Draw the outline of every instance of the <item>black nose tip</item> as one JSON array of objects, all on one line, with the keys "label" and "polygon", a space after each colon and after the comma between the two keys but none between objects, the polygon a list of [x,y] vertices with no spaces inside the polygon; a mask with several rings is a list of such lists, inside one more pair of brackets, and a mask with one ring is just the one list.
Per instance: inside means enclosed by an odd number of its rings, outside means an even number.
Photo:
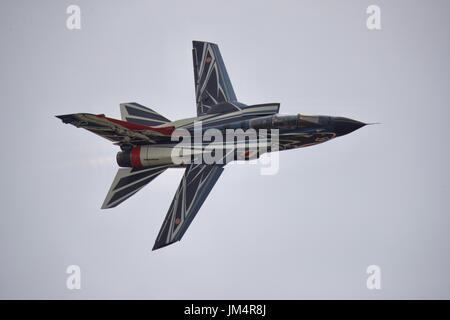
[{"label": "black nose tip", "polygon": [[334,131],[336,134],[336,136],[342,136],[352,132],[366,125],[365,123],[351,119],[342,117],[335,117],[334,120]]}]

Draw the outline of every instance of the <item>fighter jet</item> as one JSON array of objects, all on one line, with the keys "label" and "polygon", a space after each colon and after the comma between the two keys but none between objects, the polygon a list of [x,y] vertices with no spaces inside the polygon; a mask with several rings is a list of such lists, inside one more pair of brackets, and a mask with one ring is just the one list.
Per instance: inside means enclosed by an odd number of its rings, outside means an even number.
[{"label": "fighter jet", "polygon": [[[181,131],[195,134],[196,124],[201,123],[201,132],[211,128],[224,132],[231,129],[276,130],[277,144],[276,150],[280,151],[314,145],[348,134],[366,125],[362,122],[342,117],[303,115],[305,114],[279,115],[280,103],[269,103],[249,105],[239,102],[236,96],[218,46],[211,42],[193,41],[193,61],[197,116],[180,120],[172,121],[152,109],[134,102],[120,104],[121,120],[107,117],[102,114],[76,113],[56,116],[64,122],[90,131],[111,141],[121,149],[117,154],[117,163],[120,167],[102,205],[102,209],[115,207],[135,194],[159,175],[169,168],[185,168],[184,173],[155,242],[153,250],[169,245],[181,239],[223,171],[225,165],[231,161],[257,159],[261,154],[258,148],[256,152],[243,148],[240,142],[223,144],[223,161],[208,163],[192,160],[200,154],[211,151],[207,148],[212,143],[203,141],[192,143],[182,150],[185,161],[174,161],[174,149],[179,145],[179,140],[173,139],[174,132]],[[265,152],[271,152],[275,149],[268,147]]]}]

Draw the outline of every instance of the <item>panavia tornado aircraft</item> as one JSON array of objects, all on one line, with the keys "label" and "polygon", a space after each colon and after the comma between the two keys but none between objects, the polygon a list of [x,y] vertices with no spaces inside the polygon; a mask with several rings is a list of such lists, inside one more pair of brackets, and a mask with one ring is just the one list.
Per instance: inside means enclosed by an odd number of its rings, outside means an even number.
[{"label": "panavia tornado aircraft", "polygon": [[[120,105],[121,120],[110,118],[102,114],[77,113],[57,116],[62,121],[90,131],[113,142],[122,149],[117,154],[117,162],[120,167],[115,177],[101,209],[115,207],[133,195],[167,169],[177,167],[184,167],[185,171],[155,242],[153,250],[169,245],[181,239],[213,187],[224,170],[224,165],[231,160],[259,158],[260,153],[238,148],[236,144],[223,146],[225,156],[233,152],[233,157],[211,164],[188,161],[181,163],[174,163],[172,152],[178,142],[170,138],[176,129],[184,129],[188,132],[195,131],[195,123],[201,122],[203,130],[214,128],[223,132],[228,129],[278,129],[278,151],[314,145],[349,133],[367,124],[343,117],[295,115],[279,115],[280,103],[271,103],[248,105],[238,102],[218,46],[207,42],[193,41],[193,60],[197,113],[197,117],[172,121],[151,109],[137,103],[124,103]],[[191,156],[206,151],[206,143],[202,142],[183,151]]]}]

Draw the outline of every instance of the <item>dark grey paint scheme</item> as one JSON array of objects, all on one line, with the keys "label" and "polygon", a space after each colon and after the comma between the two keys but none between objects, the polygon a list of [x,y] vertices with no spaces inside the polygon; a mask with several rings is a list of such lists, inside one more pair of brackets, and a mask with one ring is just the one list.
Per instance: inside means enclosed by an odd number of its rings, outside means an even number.
[{"label": "dark grey paint scheme", "polygon": [[210,192],[224,170],[222,166],[214,165],[216,166],[201,164],[191,164],[186,169],[164,221],[154,245],[153,250],[166,246],[180,240],[184,234]]},{"label": "dark grey paint scheme", "polygon": [[[119,170],[107,195],[102,208],[113,208],[137,192],[169,167],[187,167],[154,245],[153,249],[158,249],[180,240],[184,234],[214,185],[223,171],[223,166],[231,160],[240,159],[249,159],[246,155],[242,158],[235,149],[232,157],[219,164],[189,164],[175,165],[171,162],[144,168],[136,167],[135,150],[139,151],[141,146],[151,146],[157,148],[173,148],[178,142],[171,141],[171,130],[183,128],[193,132],[195,122],[201,121],[203,130],[214,128],[224,132],[228,129],[278,129],[279,151],[318,144],[349,133],[362,127],[365,123],[343,117],[292,115],[279,115],[279,103],[248,105],[238,102],[224,63],[217,45],[209,42],[193,41],[193,58],[197,114],[197,118],[186,119],[172,122],[153,110],[136,103],[125,103],[121,105],[122,121],[106,118],[102,115],[74,114],[57,116],[64,122],[86,129],[112,141],[122,149],[117,158],[118,164],[129,168]],[[204,142],[200,147],[204,150]]]},{"label": "dark grey paint scheme", "polygon": [[216,44],[198,41],[193,41],[193,58],[194,74],[197,109],[197,115],[200,116],[206,113],[214,106],[226,102],[237,102],[237,99],[218,47]]}]

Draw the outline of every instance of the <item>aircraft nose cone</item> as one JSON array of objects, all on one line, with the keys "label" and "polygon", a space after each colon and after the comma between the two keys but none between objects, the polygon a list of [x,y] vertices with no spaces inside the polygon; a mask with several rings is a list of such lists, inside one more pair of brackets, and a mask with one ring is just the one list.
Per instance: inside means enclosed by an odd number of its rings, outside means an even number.
[{"label": "aircraft nose cone", "polygon": [[365,123],[351,119],[342,117],[335,117],[334,120],[334,131],[336,134],[336,136],[342,136],[352,132],[366,125]]}]

